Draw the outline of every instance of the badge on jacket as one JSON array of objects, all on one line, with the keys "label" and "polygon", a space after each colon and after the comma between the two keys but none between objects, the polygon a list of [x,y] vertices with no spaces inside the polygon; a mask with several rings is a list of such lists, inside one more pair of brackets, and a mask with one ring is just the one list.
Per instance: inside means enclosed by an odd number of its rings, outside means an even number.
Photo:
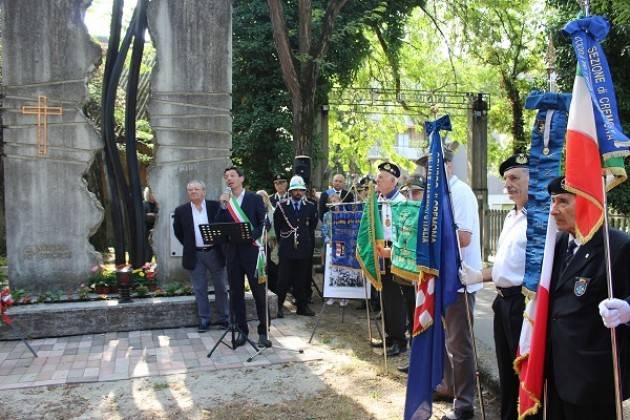
[{"label": "badge on jacket", "polygon": [[584,295],[587,289],[588,285],[590,281],[590,278],[578,277],[574,285],[574,292],[575,296],[580,297]]}]

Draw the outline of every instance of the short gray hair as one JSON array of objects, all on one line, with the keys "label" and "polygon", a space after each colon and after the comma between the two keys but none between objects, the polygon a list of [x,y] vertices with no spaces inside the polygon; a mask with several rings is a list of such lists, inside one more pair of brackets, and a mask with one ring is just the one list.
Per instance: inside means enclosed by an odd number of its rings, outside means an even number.
[{"label": "short gray hair", "polygon": [[206,191],[206,184],[202,181],[195,179],[192,180],[187,183],[186,189],[187,188],[192,185],[195,184],[199,185],[203,191]]}]

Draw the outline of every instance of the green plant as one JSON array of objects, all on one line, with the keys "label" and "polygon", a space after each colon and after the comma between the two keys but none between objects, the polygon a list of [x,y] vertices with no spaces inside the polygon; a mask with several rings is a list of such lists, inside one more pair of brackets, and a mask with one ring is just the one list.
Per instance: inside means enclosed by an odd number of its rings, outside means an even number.
[{"label": "green plant", "polygon": [[181,286],[179,283],[175,282],[171,282],[171,283],[166,284],[164,289],[166,293],[167,296],[172,296],[176,295],[179,290]]},{"label": "green plant", "polygon": [[154,292],[154,296],[156,297],[160,297],[167,296],[167,294],[165,290],[161,288],[158,287]]},{"label": "green plant", "polygon": [[83,283],[81,283],[77,291],[78,299],[82,301],[90,300],[89,299],[90,288],[88,287]]},{"label": "green plant", "polygon": [[188,295],[192,294],[192,287],[189,285],[183,285],[178,289],[177,294],[180,295]]},{"label": "green plant", "polygon": [[149,291],[147,287],[143,285],[138,285],[140,286],[136,286],[135,289],[136,296],[142,298],[142,297],[146,297],[148,295]]},{"label": "green plant", "polygon": [[27,292],[23,289],[16,289],[11,292],[13,299],[15,302],[19,302],[21,301],[23,297],[27,295]]}]

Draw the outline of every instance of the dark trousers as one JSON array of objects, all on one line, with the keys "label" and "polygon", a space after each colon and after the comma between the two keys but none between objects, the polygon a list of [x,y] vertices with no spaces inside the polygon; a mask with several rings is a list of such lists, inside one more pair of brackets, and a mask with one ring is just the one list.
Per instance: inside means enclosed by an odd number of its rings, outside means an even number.
[{"label": "dark trousers", "polygon": [[407,330],[409,337],[413,337],[413,327],[415,308],[416,302],[415,291],[415,287],[412,285],[400,285],[401,293],[402,293],[405,306],[406,314],[406,322]]},{"label": "dark trousers", "polygon": [[591,419],[604,420],[614,420],[616,416],[615,404],[598,404],[598,401],[591,400],[583,401],[589,405],[576,405],[563,400],[559,397],[556,386],[553,381],[548,379],[547,384],[547,418],[555,420],[587,420]]},{"label": "dark trousers", "polygon": [[281,257],[279,266],[278,301],[279,306],[283,304],[288,290],[291,285],[293,286],[293,294],[296,300],[296,305],[299,309],[305,306],[308,301],[308,289],[312,275],[310,269],[311,265],[308,258],[304,259],[294,259]]},{"label": "dark trousers", "polygon": [[247,276],[251,291],[254,298],[259,323],[257,328],[258,334],[267,334],[266,320],[267,312],[265,309],[265,284],[258,284],[258,280],[255,274],[256,270],[255,264],[246,264],[239,259],[229,262],[227,267],[230,289],[229,293],[230,297],[230,303],[234,318],[239,328],[243,333],[248,334],[249,330],[247,320],[244,293],[244,279],[246,274]]},{"label": "dark trousers", "polygon": [[515,359],[521,332],[525,302],[523,295],[519,291],[503,298],[498,294],[492,305],[494,313],[494,333],[495,347],[498,366],[501,392],[501,420],[514,420],[518,419],[517,408],[519,388],[519,379],[513,368],[513,363]]},{"label": "dark trousers", "polygon": [[393,277],[388,264],[385,274],[381,276],[383,286],[381,291],[383,302],[383,311],[387,344],[391,345],[395,343],[404,348],[407,346],[407,340],[405,336],[406,312],[404,300],[400,285],[393,281]]}]

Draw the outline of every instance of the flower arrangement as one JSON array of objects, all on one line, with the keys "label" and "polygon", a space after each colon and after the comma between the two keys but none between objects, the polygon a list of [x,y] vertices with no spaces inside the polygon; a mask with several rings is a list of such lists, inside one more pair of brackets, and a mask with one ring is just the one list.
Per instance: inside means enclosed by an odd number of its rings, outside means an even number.
[{"label": "flower arrangement", "polygon": [[156,277],[156,272],[157,264],[148,262],[141,267],[132,271],[133,278],[135,287],[143,286],[147,288],[147,290],[154,291],[157,289]]},{"label": "flower arrangement", "polygon": [[101,294],[106,294],[114,291],[117,289],[117,285],[116,272],[102,264],[92,267],[91,271],[92,273],[89,279],[90,286],[96,293]]},{"label": "flower arrangement", "polygon": [[4,287],[0,293],[0,324],[11,325],[11,320],[6,312],[14,303],[9,287]]}]

